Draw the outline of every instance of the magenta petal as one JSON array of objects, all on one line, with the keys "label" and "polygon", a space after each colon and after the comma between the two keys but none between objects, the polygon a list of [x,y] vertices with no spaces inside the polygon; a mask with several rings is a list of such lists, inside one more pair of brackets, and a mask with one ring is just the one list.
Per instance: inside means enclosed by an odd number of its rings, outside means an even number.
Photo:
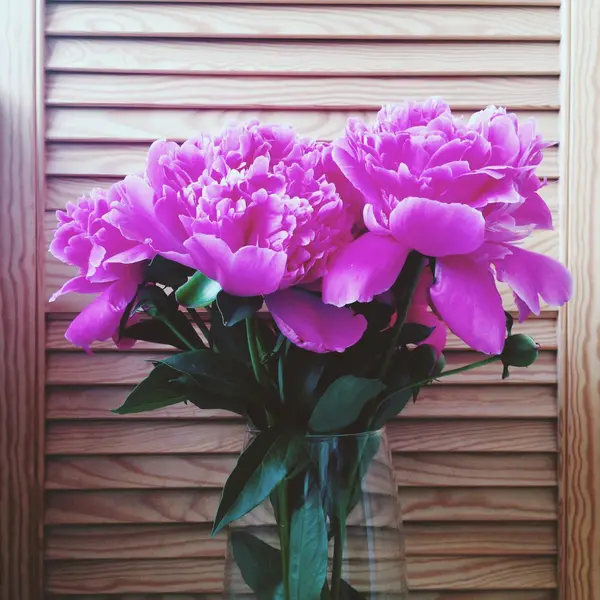
[{"label": "magenta petal", "polygon": [[333,149],[332,154],[333,159],[343,174],[354,186],[359,191],[368,199],[375,200],[380,197],[379,187],[375,185],[372,179],[365,168],[365,163],[357,158],[348,147],[345,140],[341,140]]},{"label": "magenta petal", "polygon": [[98,293],[103,291],[111,285],[110,283],[102,283],[90,282],[83,276],[79,276],[73,278],[65,283],[61,288],[50,297],[49,301],[54,302],[59,297],[68,293],[83,293],[85,294]]},{"label": "magenta petal", "polygon": [[516,294],[534,314],[539,314],[540,310],[539,295],[548,304],[552,306],[560,306],[569,300],[572,294],[572,278],[567,268],[560,262],[550,257],[514,246],[510,246],[511,253],[495,263],[498,279],[508,284]]},{"label": "magenta petal", "polygon": [[408,254],[408,249],[389,236],[377,235],[371,232],[367,232],[340,250],[332,260],[323,279],[323,298],[324,302],[340,307],[355,302],[370,302],[373,297],[386,291],[393,285],[401,270]]},{"label": "magenta petal", "polygon": [[120,264],[131,264],[145,260],[151,259],[157,254],[150,247],[144,244],[138,244],[105,260],[105,264],[109,264],[113,263]]},{"label": "magenta petal", "polygon": [[233,253],[228,245],[223,240],[211,235],[197,234],[185,242],[185,246],[189,250],[194,268],[200,271],[208,277],[218,282],[224,290],[230,294],[238,296],[254,296],[270,294],[278,289],[285,270],[287,257],[285,253],[254,246],[245,246]]},{"label": "magenta petal", "polygon": [[299,288],[291,288],[266,296],[265,302],[281,332],[292,342],[298,346],[313,352],[322,353],[335,351],[341,352],[358,342],[365,330],[367,325],[366,319],[361,315],[356,315],[348,308],[341,308],[330,305],[324,304],[319,297]]},{"label": "magenta petal", "polygon": [[506,321],[501,297],[497,289],[493,275],[487,267],[463,257],[450,257],[436,261],[435,279],[436,283],[430,288],[430,297],[437,312],[453,332],[475,350],[489,354],[501,354],[504,345]]},{"label": "magenta petal", "polygon": [[146,175],[150,184],[154,190],[160,191],[166,182],[164,175],[164,169],[160,163],[160,159],[171,152],[175,152],[180,148],[178,144],[174,142],[161,139],[152,143],[148,152],[147,158]]},{"label": "magenta petal", "polygon": [[525,226],[534,225],[537,229],[548,230],[553,230],[552,215],[550,209],[544,199],[537,193],[533,193],[515,210],[510,214],[515,220],[516,226]]},{"label": "magenta petal", "polygon": [[448,204],[424,198],[410,197],[399,202],[390,215],[390,228],[394,237],[404,245],[427,256],[440,257],[473,252],[484,242],[485,222],[483,215],[477,210],[463,204]]},{"label": "magenta petal", "polygon": [[138,284],[134,279],[124,279],[115,282],[108,287],[83,310],[73,321],[67,330],[65,336],[71,343],[88,351],[93,342],[97,340],[103,341],[113,336],[119,325],[120,321],[127,306],[136,293]]}]

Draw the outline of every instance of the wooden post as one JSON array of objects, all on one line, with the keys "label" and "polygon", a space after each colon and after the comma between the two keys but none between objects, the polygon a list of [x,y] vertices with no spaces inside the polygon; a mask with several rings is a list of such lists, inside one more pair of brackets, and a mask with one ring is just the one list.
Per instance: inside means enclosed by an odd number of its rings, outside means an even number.
[{"label": "wooden post", "polygon": [[43,40],[40,28],[42,3],[35,0],[0,0],[0,185],[0,529],[0,598],[8,600],[36,600],[42,598],[43,518],[44,362],[42,284],[44,246],[41,225],[43,201],[40,191],[43,180],[43,101],[41,51]]},{"label": "wooden post", "polygon": [[596,0],[563,0],[563,41],[565,84],[564,145],[565,169],[563,173],[565,250],[567,263],[574,277],[575,296],[564,312],[562,323],[561,431],[562,435],[561,596],[561,600],[592,600],[600,597],[600,233],[600,2]]}]

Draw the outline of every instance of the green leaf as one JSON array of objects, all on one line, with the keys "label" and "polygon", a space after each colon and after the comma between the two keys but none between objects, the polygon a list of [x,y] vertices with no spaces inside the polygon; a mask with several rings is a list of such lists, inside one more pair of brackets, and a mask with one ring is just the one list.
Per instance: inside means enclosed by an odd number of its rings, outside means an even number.
[{"label": "green leaf", "polygon": [[145,379],[136,386],[120,407],[111,411],[117,414],[130,414],[154,410],[182,402],[188,398],[186,396],[177,385],[172,385],[171,380],[177,376],[177,372],[170,368],[160,365],[155,367]]},{"label": "green leaf", "polygon": [[426,340],[431,335],[435,329],[435,327],[430,327],[417,323],[406,323],[401,330],[399,338],[399,345],[404,346],[410,344],[419,344]]},{"label": "green leaf", "polygon": [[353,587],[344,580],[342,579],[340,583],[340,600],[366,600],[365,596],[364,596]]},{"label": "green leaf", "polygon": [[245,531],[231,531],[230,540],[234,559],[246,584],[255,592],[259,600],[278,600],[283,598],[282,591],[282,571],[281,554],[279,550],[271,546],[257,537]]},{"label": "green leaf", "polygon": [[249,366],[250,364],[250,358],[247,340],[247,335],[245,323],[241,322],[232,327],[226,327],[223,323],[222,316],[214,304],[211,313],[210,344],[215,351],[228,357],[233,358]]},{"label": "green leaf", "polygon": [[178,371],[189,375],[195,379],[203,389],[226,396],[242,396],[246,395],[255,396],[260,394],[260,390],[247,366],[234,359],[215,353],[207,349],[201,349],[193,351],[184,352],[162,359],[158,361]]},{"label": "green leaf", "polygon": [[225,326],[230,327],[254,315],[262,306],[263,300],[262,296],[244,297],[233,296],[223,291],[221,291],[216,298],[218,308]]},{"label": "green leaf", "polygon": [[384,426],[388,420],[399,414],[407,405],[413,395],[413,389],[401,389],[390,394],[383,399],[379,405],[372,421],[370,428],[375,430]]},{"label": "green leaf", "polygon": [[512,330],[514,322],[514,318],[513,317],[508,311],[503,311],[505,312],[506,322],[506,326],[507,334],[510,336],[512,334]]},{"label": "green leaf", "polygon": [[294,512],[291,519],[289,545],[289,600],[320,600],[322,589],[327,577],[328,555],[328,545],[326,521],[318,492],[313,488],[306,497],[304,504]]},{"label": "green leaf", "polygon": [[228,524],[246,514],[263,502],[287,475],[295,463],[293,453],[288,451],[290,446],[294,444],[293,437],[289,432],[271,428],[260,432],[239,458],[225,485],[215,519],[212,532],[213,536]]},{"label": "green leaf", "polygon": [[144,280],[147,283],[159,283],[169,287],[175,289],[184,284],[190,276],[194,274],[195,270],[177,262],[166,259],[158,255],[152,259],[152,260],[146,268]]},{"label": "green leaf", "polygon": [[189,375],[175,372],[176,376],[171,382],[174,388],[178,389],[181,393],[185,395],[187,400],[199,408],[208,410],[217,409],[226,410],[242,416],[248,416],[246,397],[224,396],[209,392],[201,387],[195,379]]},{"label": "green leaf", "polygon": [[[127,327],[122,332],[121,339],[128,338],[167,345],[184,350],[189,350],[188,346],[182,342],[163,321],[152,319],[146,319]],[[183,323],[180,318],[176,317],[174,325],[187,333],[186,338],[192,343],[197,344],[198,342],[193,331],[189,332],[187,327],[188,323]],[[184,321],[186,320],[184,315],[180,314]]]},{"label": "green leaf", "polygon": [[221,290],[220,284],[197,271],[187,282],[180,286],[176,293],[177,301],[183,306],[190,308],[197,308],[204,307],[210,304],[214,301]]},{"label": "green leaf", "polygon": [[379,395],[386,387],[382,382],[378,380],[355,377],[351,375],[345,375],[332,383],[319,400],[310,418],[309,425],[312,431],[316,433],[325,433],[341,431],[356,421],[367,403]]}]

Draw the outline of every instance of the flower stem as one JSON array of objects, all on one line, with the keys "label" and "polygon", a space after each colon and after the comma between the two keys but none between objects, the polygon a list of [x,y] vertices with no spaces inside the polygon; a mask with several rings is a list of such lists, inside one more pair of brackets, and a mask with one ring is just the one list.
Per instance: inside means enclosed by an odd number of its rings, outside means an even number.
[{"label": "flower stem", "polygon": [[167,318],[161,317],[160,319],[173,333],[182,343],[188,347],[188,349],[193,351],[198,349],[184,337],[172,324]]},{"label": "flower stem", "polygon": [[205,323],[202,320],[202,319],[195,309],[191,308],[186,308],[187,311],[191,317],[193,321],[198,327],[205,337],[208,345],[209,341],[209,330]]},{"label": "flower stem", "polygon": [[284,600],[289,600],[289,558],[288,554],[289,546],[289,515],[287,497],[287,484],[284,480],[277,490],[278,498],[278,520],[282,565],[282,576]]},{"label": "flower stem", "polygon": [[345,545],[346,527],[345,518],[341,517],[336,517],[334,521],[335,530],[334,533],[334,544],[332,570],[331,583],[331,600],[340,600],[340,592],[343,557],[343,550]]},{"label": "flower stem", "polygon": [[394,333],[383,362],[381,366],[378,378],[384,380],[390,367],[390,363],[394,353],[397,348],[400,335],[403,326],[419,279],[422,271],[425,265],[424,257],[413,250],[408,256],[401,272],[393,288],[399,295],[397,302],[397,317],[394,327]]},{"label": "flower stem", "polygon": [[260,354],[257,342],[255,323],[253,317],[247,317],[246,322],[247,340],[253,372],[256,380],[260,385],[264,383]]}]

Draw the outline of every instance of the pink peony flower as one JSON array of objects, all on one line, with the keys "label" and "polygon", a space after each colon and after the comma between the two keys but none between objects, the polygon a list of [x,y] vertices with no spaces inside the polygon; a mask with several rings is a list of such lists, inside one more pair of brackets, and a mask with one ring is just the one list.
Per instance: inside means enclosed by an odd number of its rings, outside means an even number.
[{"label": "pink peony flower", "polygon": [[50,253],[66,264],[78,267],[80,272],[51,297],[50,302],[67,293],[100,293],[73,321],[66,332],[66,339],[87,351],[95,340],[107,340],[116,332],[126,307],[136,294],[137,288],[143,277],[143,261],[155,255],[148,246],[125,239],[118,230],[103,219],[109,210],[109,203],[104,190],[94,189],[90,196],[80,198],[77,204],[69,202],[65,211],[57,211],[59,224],[50,247]]},{"label": "pink peony flower", "polygon": [[128,239],[149,245],[159,254],[198,270],[218,282],[227,293],[239,296],[262,296],[285,335],[297,345],[317,352],[342,351],[359,340],[366,326],[365,318],[346,309],[324,305],[320,299],[297,287],[317,284],[323,276],[330,255],[351,240],[354,219],[325,173],[323,162],[324,145],[300,140],[291,128],[263,126],[254,122],[230,128],[217,138],[204,137],[181,144],[157,140],[150,149],[144,175],[128,177],[111,189],[112,210],[107,218]]},{"label": "pink peony flower", "polygon": [[366,302],[391,287],[411,250],[436,259],[435,280],[429,291],[430,300],[436,312],[460,338],[476,350],[492,354],[501,353],[505,336],[505,315],[495,279],[507,282],[513,290],[523,320],[531,312],[540,313],[539,295],[550,305],[562,305],[571,296],[571,278],[565,267],[553,259],[524,250],[517,245],[535,229],[552,229],[551,213],[537,191],[543,185],[534,171],[542,158],[543,143],[532,121],[520,126],[515,116],[493,107],[475,114],[467,124],[453,116],[447,104],[434,98],[422,103],[411,103],[382,109],[371,128],[358,121],[350,121],[344,138],[336,143],[332,154],[341,171],[363,196],[362,225],[367,232],[335,254],[323,279],[323,301],[339,306],[357,301]]}]

